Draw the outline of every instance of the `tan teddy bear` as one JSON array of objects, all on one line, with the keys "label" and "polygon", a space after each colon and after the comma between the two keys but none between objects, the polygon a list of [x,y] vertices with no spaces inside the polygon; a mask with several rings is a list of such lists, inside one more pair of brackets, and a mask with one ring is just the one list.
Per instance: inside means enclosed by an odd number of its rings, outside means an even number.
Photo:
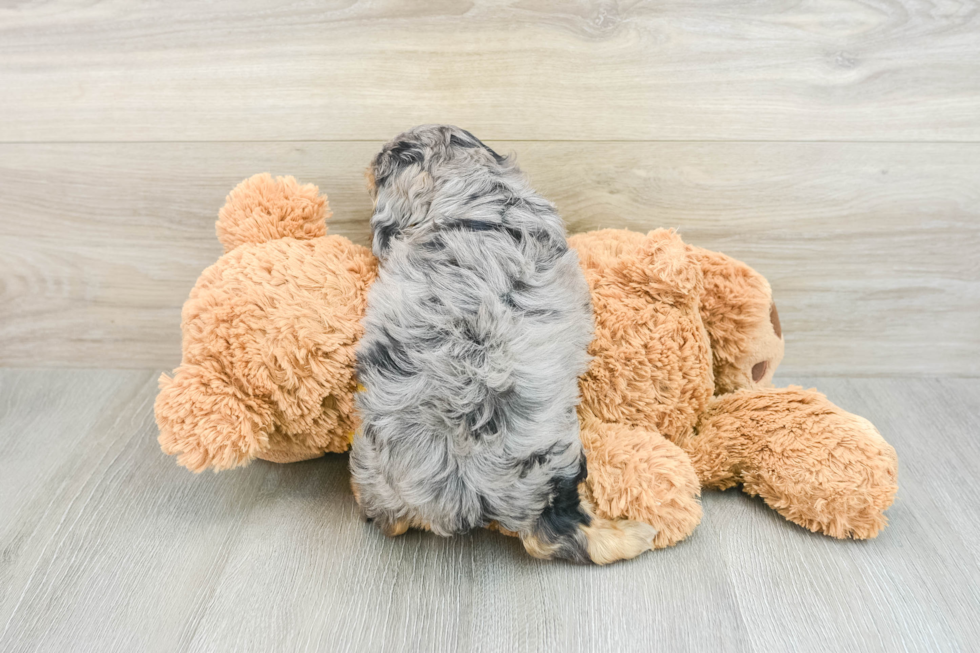
[{"label": "tan teddy bear", "polygon": [[360,321],[366,307],[366,293],[376,274],[376,260],[368,249],[339,236],[326,235],[327,201],[314,185],[300,185],[291,177],[274,179],[265,173],[246,180],[231,192],[215,226],[226,253],[200,276],[182,310],[183,361],[172,377],[162,375],[155,410],[163,452],[179,455],[178,462],[194,471],[230,469],[259,458],[276,462],[289,462],[347,450],[355,427],[353,408],[355,347],[361,335]]},{"label": "tan teddy bear", "polygon": [[[740,484],[793,522],[836,537],[872,538],[887,522],[883,514],[896,493],[896,454],[868,421],[839,409],[814,390],[770,388],[772,376],[784,353],[781,329],[768,282],[751,268],[726,256],[686,245],[673,231],[633,232],[611,229],[572,236],[592,292],[596,323],[590,370],[581,380],[580,422],[588,459],[588,487],[600,516],[643,520],[659,530],[654,546],[670,546],[690,534],[701,519],[700,487],[723,489]],[[193,471],[229,469],[259,458],[283,463],[346,450],[357,423],[353,412],[354,358],[367,291],[377,271],[370,251],[338,236],[326,236],[327,199],[292,179],[259,175],[243,182],[230,194],[216,226],[227,253],[202,274],[182,311],[183,361],[172,378],[163,374],[156,409],[162,449]]]},{"label": "tan teddy bear", "polygon": [[883,513],[897,490],[897,457],[870,422],[839,409],[818,392],[799,388],[771,389],[771,378],[783,355],[782,332],[768,282],[751,268],[726,256],[687,245],[673,231],[657,230],[645,235],[618,229],[576,234],[569,243],[578,250],[592,293],[596,323],[592,365],[581,383],[583,399],[578,412],[588,457],[589,483],[600,517],[624,517],[649,522],[660,530],[655,546],[668,546],[687,536],[701,519],[696,487],[724,489],[741,483],[747,493],[759,496],[786,518],[808,528],[837,537],[871,538],[887,523]]}]

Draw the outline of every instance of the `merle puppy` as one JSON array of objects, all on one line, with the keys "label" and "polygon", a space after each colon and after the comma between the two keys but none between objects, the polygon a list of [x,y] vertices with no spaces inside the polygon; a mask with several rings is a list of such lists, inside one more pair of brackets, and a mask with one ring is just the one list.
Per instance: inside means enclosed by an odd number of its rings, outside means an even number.
[{"label": "merle puppy", "polygon": [[596,519],[579,487],[587,472],[576,412],[579,376],[586,371],[592,331],[590,294],[574,251],[567,246],[564,224],[552,205],[534,192],[513,161],[496,153],[467,131],[450,126],[426,125],[405,132],[384,146],[368,170],[376,205],[371,221],[374,252],[380,261],[379,277],[371,289],[358,356],[360,431],[354,439],[350,460],[354,490],[363,511],[389,535],[400,535],[410,527],[427,529],[444,536],[494,524],[519,535],[529,554],[602,564],[634,556],[649,548],[656,531],[645,523]]}]

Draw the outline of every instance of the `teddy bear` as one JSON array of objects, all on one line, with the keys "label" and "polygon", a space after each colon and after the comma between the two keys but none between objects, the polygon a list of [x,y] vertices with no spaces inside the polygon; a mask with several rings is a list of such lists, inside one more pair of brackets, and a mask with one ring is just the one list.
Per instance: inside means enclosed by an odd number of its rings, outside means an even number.
[{"label": "teddy bear", "polygon": [[[873,538],[883,527],[897,488],[897,455],[869,421],[838,408],[817,391],[771,386],[785,346],[769,283],[749,266],[721,254],[685,244],[675,231],[659,229],[645,234],[622,230],[595,231],[571,236],[592,293],[596,327],[589,369],[580,381],[581,401],[578,412],[587,459],[587,488],[600,517],[641,520],[656,527],[655,549],[673,545],[690,535],[701,519],[700,489],[725,489],[739,485],[797,525],[838,538]],[[328,203],[315,186],[262,174],[244,181],[230,193],[215,226],[226,253],[201,275],[182,311],[182,362],[172,375],[162,375],[155,409],[162,449],[193,471],[230,469],[257,459],[288,463],[348,449],[357,427],[355,355],[369,288],[378,271],[370,250],[327,232]]]},{"label": "teddy bear", "polygon": [[739,484],[749,495],[757,495],[787,519],[809,529],[839,538],[873,538],[886,524],[885,512],[897,492],[897,456],[871,423],[837,407],[819,392],[796,387],[772,388],[771,379],[785,352],[781,326],[768,281],[748,266],[725,255],[685,244],[675,231],[660,229],[644,234],[616,229],[572,235],[568,243],[577,250],[592,293],[596,328],[590,351],[593,363],[581,381],[580,425],[587,456],[589,487],[599,516],[638,519],[659,528],[654,547],[671,546],[691,533],[702,515],[696,499],[698,488],[723,490]]},{"label": "teddy bear", "polygon": [[376,275],[377,261],[368,249],[341,236],[327,235],[328,201],[314,185],[300,185],[293,177],[275,178],[263,173],[245,180],[229,194],[215,226],[225,253],[201,274],[182,310],[182,362],[172,375],[161,375],[155,409],[162,451],[177,455],[179,463],[194,471],[227,469],[244,465],[257,458],[275,462],[290,462],[348,450],[354,430],[355,348],[361,334],[360,321],[366,307],[367,291]]}]

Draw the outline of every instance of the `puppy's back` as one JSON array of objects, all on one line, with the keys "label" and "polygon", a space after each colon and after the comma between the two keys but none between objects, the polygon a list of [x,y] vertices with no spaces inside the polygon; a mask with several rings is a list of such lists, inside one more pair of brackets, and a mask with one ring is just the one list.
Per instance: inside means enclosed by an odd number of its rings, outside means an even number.
[{"label": "puppy's back", "polygon": [[[604,562],[608,556],[590,554],[590,534],[598,525],[580,499],[579,488],[587,472],[577,422],[578,377],[586,371],[592,328],[589,292],[574,252],[566,244],[563,223],[550,205],[531,191],[515,168],[502,166],[485,184],[469,171],[441,177],[425,169],[403,184],[411,192],[424,182],[435,187],[422,220],[392,220],[393,229],[383,220],[373,220],[376,234],[387,228],[378,282],[371,289],[358,360],[359,379],[365,390],[357,397],[363,425],[351,454],[352,479],[364,511],[391,535],[413,526],[448,535],[493,522],[520,534],[528,550],[536,556]],[[648,548],[655,531],[632,534],[634,554]],[[401,200],[379,194],[379,204]]]}]

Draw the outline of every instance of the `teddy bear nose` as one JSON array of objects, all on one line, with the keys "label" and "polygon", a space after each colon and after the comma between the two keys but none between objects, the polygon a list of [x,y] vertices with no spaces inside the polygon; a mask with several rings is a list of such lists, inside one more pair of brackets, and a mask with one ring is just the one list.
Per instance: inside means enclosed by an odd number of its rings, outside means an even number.
[{"label": "teddy bear nose", "polygon": [[758,383],[765,375],[767,371],[768,367],[768,361],[763,361],[754,365],[752,369],[752,377],[754,382]]}]

